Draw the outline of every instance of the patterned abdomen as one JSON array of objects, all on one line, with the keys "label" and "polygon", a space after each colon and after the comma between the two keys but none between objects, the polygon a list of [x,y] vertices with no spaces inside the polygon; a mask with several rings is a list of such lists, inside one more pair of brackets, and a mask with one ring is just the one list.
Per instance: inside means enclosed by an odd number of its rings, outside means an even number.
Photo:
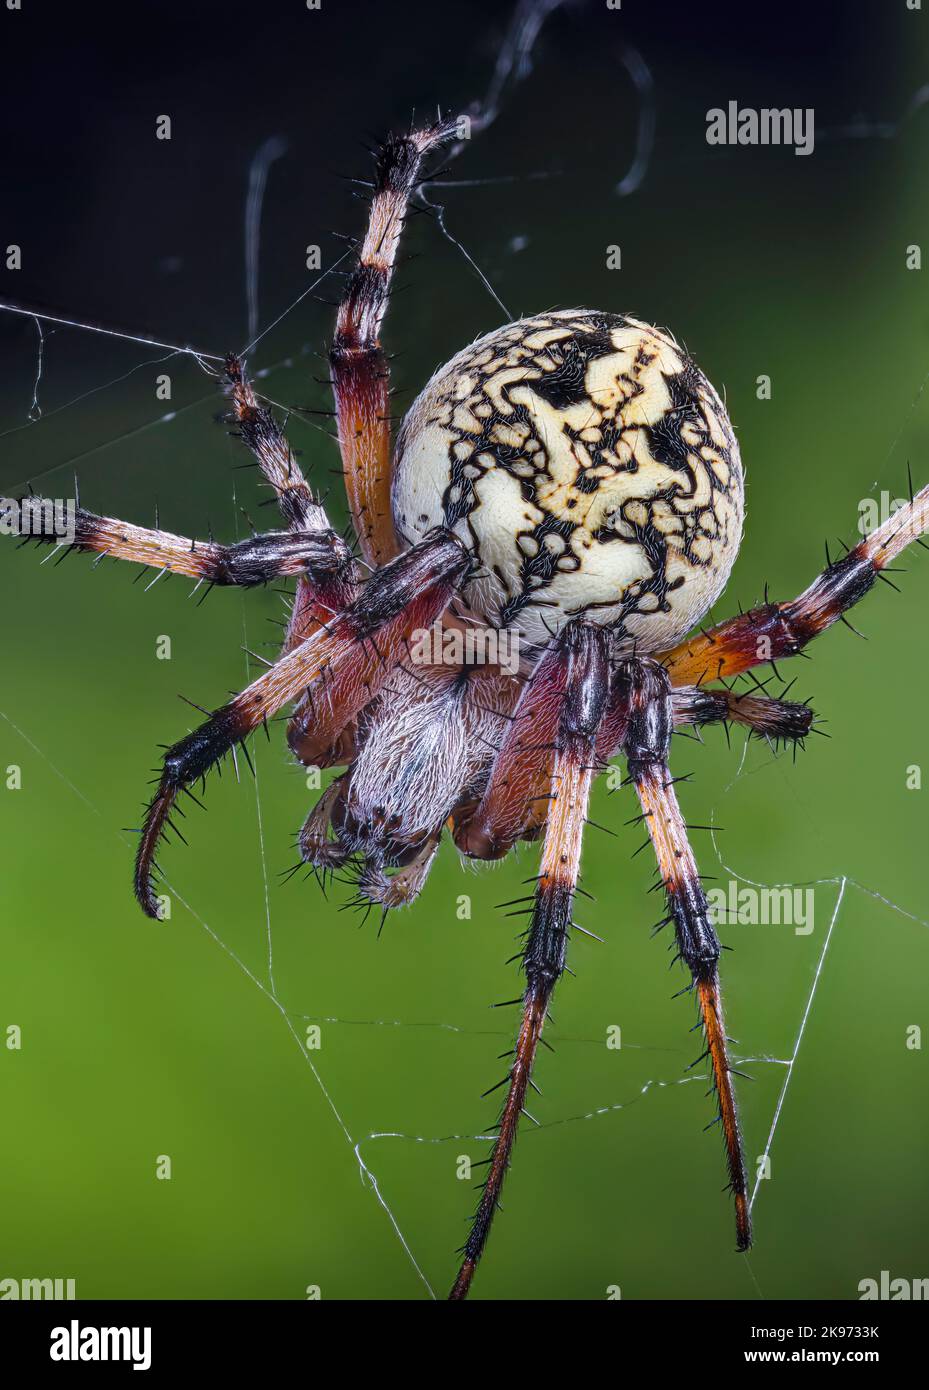
[{"label": "patterned abdomen", "polygon": [[628,317],[574,309],[516,321],[478,340],[435,374],[406,417],[398,438],[393,491],[394,518],[400,538],[412,545],[438,524],[448,526],[472,545],[482,565],[466,596],[473,612],[491,625],[517,627],[529,641],[542,641],[572,616],[615,625],[618,636],[641,653],[669,647],[697,623],[724,587],[740,544],[743,513],[742,472],[738,447],[721,400],[691,358],[667,333]]}]

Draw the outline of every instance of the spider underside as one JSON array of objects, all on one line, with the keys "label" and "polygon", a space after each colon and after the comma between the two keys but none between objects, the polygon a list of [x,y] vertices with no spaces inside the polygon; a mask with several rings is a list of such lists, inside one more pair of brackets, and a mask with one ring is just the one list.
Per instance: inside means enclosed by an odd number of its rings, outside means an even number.
[{"label": "spider underside", "polygon": [[[417,897],[446,828],[464,855],[500,859],[519,841],[541,839],[541,857],[521,957],[527,985],[496,1138],[451,1299],[466,1297],[496,1211],[553,989],[564,968],[592,780],[612,756],[624,757],[666,894],[666,914],[699,1011],[722,1131],[740,1251],[752,1243],[747,1177],[719,986],[720,947],[676,795],[668,758],[672,731],[684,726],[735,722],[772,741],[802,742],[814,723],[808,705],[730,690],[724,681],[796,653],[858,601],[929,521],[929,487],[827,569],[794,601],[765,604],[688,638],[724,585],[742,537],[742,478],[737,447],[719,397],[674,339],[633,319],[581,310],[540,315],[488,334],[438,373],[409,413],[392,452],[388,365],[379,339],[402,226],[426,156],[454,137],[453,121],[388,138],[379,153],[367,231],[338,313],[330,360],[343,471],[362,567],[310,489],[278,423],[256,395],[238,357],[226,359],[224,382],[236,428],[278,499],[286,527],[228,546],[138,527],[78,509],[72,546],[220,585],[251,586],[294,575],[297,585],[279,660],[168,751],[139,839],[134,888],[144,912],[158,916],[156,853],[179,797],[260,725],[292,705],[287,737],[295,757],[307,766],[344,768],[312,809],[299,837],[302,861],[320,870],[352,873],[359,899],[387,911]],[[465,641],[489,633],[518,636],[519,666],[441,655],[443,633]],[[441,635],[428,660],[414,644],[433,629]],[[51,520],[38,539],[63,543]]]}]

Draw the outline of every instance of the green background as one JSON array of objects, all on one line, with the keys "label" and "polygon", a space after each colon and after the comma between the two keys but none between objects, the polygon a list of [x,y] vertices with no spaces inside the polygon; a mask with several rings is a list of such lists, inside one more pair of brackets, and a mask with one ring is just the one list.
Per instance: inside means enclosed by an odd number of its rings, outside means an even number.
[{"label": "green background", "polygon": [[[499,1078],[515,1015],[488,1007],[517,993],[512,922],[499,908],[536,869],[532,846],[496,868],[465,868],[446,844],[420,901],[378,930],[341,909],[349,891],[280,880],[313,794],[286,754],[280,724],[253,746],[258,779],[215,778],[163,862],[174,893],[171,920],[149,923],[130,896],[132,833],[158,751],[192,726],[178,693],[213,707],[255,669],[241,649],[274,640],[278,593],[217,591],[198,607],[177,578],[144,592],[127,566],[72,557],[59,566],[0,544],[3,646],[0,680],[0,1030],[22,1028],[21,1051],[0,1045],[0,1278],[75,1277],[79,1297],[305,1298],[420,1298],[447,1290],[474,1196],[456,1171],[496,1112],[479,1094]],[[829,730],[795,761],[708,729],[704,744],[674,740],[687,818],[726,829],[695,840],[706,874],[814,886],[815,930],[735,925],[723,930],[728,1024],[755,1080],[739,1086],[749,1164],[763,1152],[805,1012],[806,1021],[757,1202],[755,1251],[736,1256],[720,1143],[703,1083],[684,1069],[699,1050],[690,1006],[648,926],[658,915],[629,793],[597,788],[592,816],[616,834],[588,833],[580,923],[605,940],[574,939],[531,1109],[474,1297],[603,1299],[617,1285],[625,1298],[854,1298],[864,1277],[923,1277],[927,1272],[927,1051],[906,1047],[907,1028],[925,1027],[929,952],[926,790],[907,789],[907,768],[926,765],[926,557],[914,549],[898,595],[880,585],[853,616],[868,642],[837,626],[792,670]],[[853,541],[860,500],[929,480],[929,327],[924,272],[906,270],[906,246],[929,246],[929,112],[907,107],[927,72],[926,16],[864,3],[830,11],[836,21],[759,38],[711,13],[701,30],[678,6],[654,5],[650,17],[586,7],[550,21],[531,72],[446,176],[480,185],[439,190],[449,222],[514,315],[578,303],[636,314],[674,329],[726,397],[747,469],[745,546],[717,616],[760,598],[798,593],[822,566],[824,537]],[[27,266],[0,274],[0,297],[214,352],[244,341],[241,215],[248,161],[266,135],[286,129],[292,148],[271,173],[262,237],[262,325],[308,287],[302,248],[320,241],[326,266],[340,253],[327,231],[359,232],[364,212],[337,174],[367,173],[358,141],[438,99],[459,107],[484,86],[504,25],[497,8],[450,6],[443,38],[421,18],[350,4],[328,13],[222,35],[217,58],[196,35],[172,67],[170,35],[146,85],[116,75],[129,30],[110,33],[114,76],[45,155],[45,186],[22,182],[16,204]],[[216,423],[222,400],[193,360],[69,329],[48,334],[39,389],[43,420],[27,423],[36,369],[35,324],[0,315],[0,494],[33,478],[39,491],[69,497],[76,466],[85,505],[106,513],[177,529],[232,538],[248,529],[239,509],[274,526],[239,444]],[[433,221],[414,220],[387,330],[403,407],[431,369],[503,314]],[[334,310],[309,296],[261,343],[250,364],[275,402],[325,407],[323,347]],[[728,102],[816,108],[817,150],[710,149],[703,140],[706,109]],[[654,72],[658,138],[642,187],[627,199],[614,192],[631,159],[637,106],[617,53],[634,41]],[[304,416],[287,426],[309,474],[344,521],[335,446]],[[275,60],[282,108],[236,72],[220,66],[246,46]],[[170,148],[155,146],[150,117],[178,113]],[[171,373],[171,405],[155,401],[155,376]],[[41,37],[35,26],[18,39],[24,64]],[[307,1023],[321,1024],[321,1048],[303,1052]],[[840,130],[863,113],[887,128]],[[622,270],[606,270],[608,245],[622,246]],[[771,401],[755,398],[759,374],[773,380]],[[171,1156],[171,1180],[156,1179],[158,1155]],[[21,767],[22,789],[6,789],[9,766]],[[68,104],[52,90],[48,121]]]}]

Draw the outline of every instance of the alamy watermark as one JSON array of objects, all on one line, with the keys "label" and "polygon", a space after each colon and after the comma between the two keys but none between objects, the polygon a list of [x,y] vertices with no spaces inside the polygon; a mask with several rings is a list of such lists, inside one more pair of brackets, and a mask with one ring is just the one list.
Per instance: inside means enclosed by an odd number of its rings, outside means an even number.
[{"label": "alamy watermark", "polygon": [[72,1319],[68,1325],[57,1326],[51,1329],[49,1354],[51,1360],[62,1362],[130,1362],[134,1370],[148,1370],[152,1363],[152,1339],[150,1327],[130,1326],[100,1326],[82,1325],[78,1319]]},{"label": "alamy watermark", "polygon": [[929,1278],[919,1278],[891,1277],[890,1272],[881,1269],[879,1278],[867,1277],[858,1283],[859,1301],[929,1301]]},{"label": "alamy watermark", "polygon": [[76,1282],[74,1278],[21,1278],[0,1278],[0,1300],[25,1301],[73,1301],[76,1297]]},{"label": "alamy watermark", "polygon": [[814,928],[814,889],[788,886],[774,887],[757,887],[730,880],[727,886],[711,887],[706,894],[713,923],[718,926],[747,925],[781,925],[792,926],[796,935],[803,936],[811,934]]},{"label": "alamy watermark", "polygon": [[858,531],[865,538],[882,527],[886,528],[883,534],[887,538],[892,537],[898,550],[915,539],[919,539],[923,532],[924,520],[921,510],[913,506],[911,497],[896,497],[886,490],[882,490],[878,495],[861,498],[858,505]]},{"label": "alamy watermark", "polygon": [[737,101],[730,100],[724,108],[712,108],[706,112],[706,142],[712,145],[757,145],[793,146],[795,155],[805,156],[813,153],[815,144],[815,120],[813,108],[760,108],[740,107]]},{"label": "alamy watermark", "polygon": [[506,675],[515,675],[519,669],[519,632],[511,629],[498,629],[481,626],[459,628],[438,622],[430,628],[413,630],[410,641],[410,657],[413,664],[423,666],[448,666],[477,665],[498,666]]},{"label": "alamy watermark", "polygon": [[10,536],[56,538],[63,544],[73,544],[76,533],[77,502],[73,499],[55,499],[35,497],[27,497],[19,499],[0,498],[0,535]]}]

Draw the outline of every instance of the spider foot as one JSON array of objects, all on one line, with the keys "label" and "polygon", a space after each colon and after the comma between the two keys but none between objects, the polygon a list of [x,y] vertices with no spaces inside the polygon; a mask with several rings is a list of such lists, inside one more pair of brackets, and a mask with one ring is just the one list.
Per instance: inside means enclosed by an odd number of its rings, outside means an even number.
[{"label": "spider foot", "polygon": [[350,859],[350,851],[337,839],[330,838],[333,810],[342,790],[344,775],[335,779],[323,793],[305,821],[298,838],[299,849],[304,863],[323,870],[343,867]]},{"label": "spider foot", "polygon": [[396,908],[408,905],[418,896],[424,886],[439,846],[440,838],[438,834],[428,838],[411,860],[389,876],[385,871],[382,863],[372,857],[362,861],[357,881],[359,893],[371,902],[389,908]]}]

